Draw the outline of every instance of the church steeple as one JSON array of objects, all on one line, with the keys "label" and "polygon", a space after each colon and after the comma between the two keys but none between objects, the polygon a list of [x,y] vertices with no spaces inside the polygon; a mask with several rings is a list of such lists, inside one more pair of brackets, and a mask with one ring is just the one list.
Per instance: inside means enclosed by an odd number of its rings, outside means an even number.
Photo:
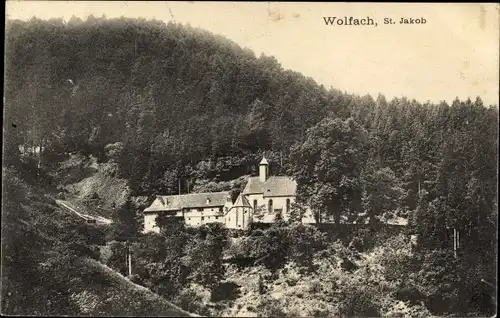
[{"label": "church steeple", "polygon": [[266,158],[264,157],[263,157],[259,165],[259,178],[261,182],[265,182],[267,180],[268,176],[268,168],[269,164]]}]

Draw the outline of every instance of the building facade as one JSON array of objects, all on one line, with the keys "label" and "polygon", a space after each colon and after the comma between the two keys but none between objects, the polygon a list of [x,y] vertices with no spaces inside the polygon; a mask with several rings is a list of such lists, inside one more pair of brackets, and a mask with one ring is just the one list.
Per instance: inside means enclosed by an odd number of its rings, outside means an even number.
[{"label": "building facade", "polygon": [[180,195],[158,196],[149,207],[144,210],[144,232],[160,232],[156,222],[156,218],[159,214],[163,214],[173,218],[182,218],[187,225],[192,226],[200,226],[204,224],[218,222],[225,223],[224,217],[226,213],[232,205],[231,197],[229,192],[216,192],[212,193],[196,193]]},{"label": "building facade", "polygon": [[240,194],[237,199],[233,205],[229,210],[225,216],[225,224],[227,228],[236,229],[247,229],[253,221],[253,210],[248,201],[244,196]]},{"label": "building facade", "polygon": [[[269,162],[264,157],[259,164],[259,176],[254,177],[250,177],[242,194],[248,201],[252,208],[254,221],[262,223],[271,223],[275,221],[277,215],[280,214],[285,221],[289,220],[293,205],[296,201],[296,196],[297,182],[290,177],[286,176],[269,176]],[[307,209],[302,219],[302,223],[313,223],[315,222],[310,209]]]},{"label": "building facade", "polygon": [[[225,224],[226,228],[237,229],[247,229],[252,222],[271,223],[275,221],[277,215],[280,214],[285,221],[289,219],[296,197],[297,184],[292,178],[285,176],[269,176],[269,163],[264,157],[259,164],[259,175],[255,177],[250,177],[243,191],[233,203],[229,192],[201,193],[195,193],[182,195],[158,196],[152,204],[144,210],[144,232],[150,231],[159,232],[159,228],[156,224],[156,217],[161,213],[173,218],[182,218],[188,226],[200,226],[204,224],[217,222]],[[301,223],[315,223],[311,210],[307,209]]]}]

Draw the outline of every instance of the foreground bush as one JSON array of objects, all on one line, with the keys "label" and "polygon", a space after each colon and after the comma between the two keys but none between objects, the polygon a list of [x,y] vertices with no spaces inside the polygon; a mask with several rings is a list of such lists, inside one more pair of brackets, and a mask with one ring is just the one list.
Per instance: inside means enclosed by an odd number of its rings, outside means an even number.
[{"label": "foreground bush", "polygon": [[193,284],[188,286],[181,290],[177,296],[176,295],[175,301],[179,306],[191,312],[206,316],[208,316],[211,314],[210,310],[206,306],[210,299],[210,291],[206,289],[199,285]]},{"label": "foreground bush", "polygon": [[380,307],[372,299],[369,295],[361,291],[353,291],[351,292],[346,292],[345,297],[339,306],[339,312],[340,316],[345,317],[380,317]]},{"label": "foreground bush", "polygon": [[326,249],[327,245],[327,241],[326,236],[315,227],[307,225],[299,224],[285,225],[287,224],[276,224],[265,230],[255,229],[251,235],[235,242],[228,249],[227,254],[230,258],[237,259],[248,259],[253,261],[247,262],[247,265],[253,265],[254,261],[262,264],[267,268],[274,271],[284,267],[289,262],[294,262],[307,271],[314,271],[313,259],[316,252]]},{"label": "foreground bush", "polygon": [[260,317],[282,317],[286,316],[286,314],[283,310],[283,304],[278,300],[272,297],[268,296],[266,296],[261,299],[259,303],[256,307],[257,316]]}]

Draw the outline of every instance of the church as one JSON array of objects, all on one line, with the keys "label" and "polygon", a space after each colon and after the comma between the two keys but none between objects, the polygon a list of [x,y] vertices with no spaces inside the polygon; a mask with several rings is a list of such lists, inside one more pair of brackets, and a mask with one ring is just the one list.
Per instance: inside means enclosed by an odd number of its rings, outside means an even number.
[{"label": "church", "polygon": [[[156,217],[161,214],[180,219],[190,226],[200,226],[204,224],[216,222],[222,223],[229,229],[247,229],[252,222],[265,223],[274,223],[277,214],[281,214],[285,221],[289,219],[292,206],[295,201],[297,185],[295,180],[287,176],[269,176],[269,162],[264,156],[259,164],[259,175],[248,179],[246,186],[233,203],[229,192],[195,193],[180,195],[158,196],[150,206],[144,210],[144,232],[160,232],[156,223]],[[302,219],[302,223],[316,223],[309,208]]]}]

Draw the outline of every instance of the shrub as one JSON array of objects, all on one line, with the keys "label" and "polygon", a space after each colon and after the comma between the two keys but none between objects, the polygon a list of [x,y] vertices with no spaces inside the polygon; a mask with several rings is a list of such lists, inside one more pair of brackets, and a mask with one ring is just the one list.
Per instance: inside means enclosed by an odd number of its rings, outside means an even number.
[{"label": "shrub", "polygon": [[99,304],[99,297],[90,291],[86,290],[84,290],[81,292],[72,294],[70,297],[71,301],[75,303],[78,307],[81,313],[86,314],[88,314],[94,311]]},{"label": "shrub", "polygon": [[134,274],[129,277],[130,281],[131,281],[136,284],[143,285],[144,285],[144,280],[139,276],[141,275],[135,274]]},{"label": "shrub", "polygon": [[310,283],[309,292],[312,294],[317,294],[321,292],[322,290],[322,289],[321,285],[319,281],[315,280]]},{"label": "shrub", "polygon": [[351,241],[349,245],[349,247],[354,249],[360,252],[362,252],[364,249],[363,239],[359,237],[354,237]]},{"label": "shrub", "polygon": [[342,259],[341,266],[342,269],[348,272],[352,272],[358,269],[358,265],[357,265],[348,258],[347,257],[343,257]]},{"label": "shrub", "polygon": [[260,295],[261,293],[261,295],[265,293],[267,289],[263,282],[262,275],[259,274],[258,285],[258,290]]},{"label": "shrub", "polygon": [[224,279],[226,270],[222,262],[223,254],[223,250],[228,246],[230,242],[227,229],[221,224],[217,223],[212,223],[199,228],[188,244],[186,253],[188,261],[188,266],[192,271],[190,278],[195,282],[200,284],[210,289],[214,297],[216,297],[217,290],[221,281]]},{"label": "shrub", "polygon": [[420,301],[424,300],[425,298],[418,288],[412,285],[408,286],[404,286],[400,288],[397,289],[394,293],[394,297],[398,300],[404,301],[408,301],[413,305],[420,303]]},{"label": "shrub", "polygon": [[298,281],[298,279],[294,277],[290,277],[286,279],[286,284],[287,282],[288,286],[296,286]]},{"label": "shrub", "polygon": [[352,292],[346,292],[345,297],[342,301],[339,307],[339,313],[341,316],[354,317],[380,317],[379,307],[371,298],[366,292],[358,291]]},{"label": "shrub", "polygon": [[286,314],[283,310],[283,307],[280,301],[272,297],[268,296],[262,298],[259,303],[256,307],[257,316],[260,317],[281,317],[286,316]]},{"label": "shrub", "polygon": [[329,311],[324,309],[319,309],[317,308],[313,310],[312,316],[315,317],[326,317],[330,315],[330,313]]},{"label": "shrub", "polygon": [[266,230],[264,236],[259,238],[256,242],[260,242],[261,246],[259,246],[260,250],[260,254],[264,255],[259,259],[264,265],[267,268],[274,271],[284,266],[287,258],[288,244],[287,230],[285,227],[277,226],[273,226]]},{"label": "shrub", "polygon": [[237,299],[240,295],[241,294],[239,285],[233,282],[224,282],[219,284],[212,294],[212,300],[214,301],[229,300],[233,300]]},{"label": "shrub", "polygon": [[123,274],[127,273],[126,262],[126,249],[123,243],[115,241],[109,245],[110,256],[108,258],[106,263],[105,264],[113,269],[118,271]]},{"label": "shrub", "polygon": [[382,245],[376,251],[375,263],[379,263],[382,267],[385,278],[390,281],[407,281],[412,273],[418,272],[419,263],[417,259],[412,255],[410,246],[403,235],[397,236],[389,239]]},{"label": "shrub", "polygon": [[297,263],[301,267],[308,269],[309,271],[313,271],[314,269],[312,261],[314,254],[318,251],[324,250],[326,248],[327,244],[326,236],[315,227],[301,224],[293,224],[288,229],[287,237],[289,242],[288,247],[288,259]]},{"label": "shrub", "polygon": [[256,228],[257,229],[253,229],[250,234],[250,236],[264,236],[264,231],[262,229]]},{"label": "shrub", "polygon": [[206,292],[204,294],[203,290],[195,288],[192,286],[182,290],[178,295],[175,302],[182,308],[190,312],[191,312],[206,316],[210,315],[210,312],[206,306],[203,306],[207,299]]},{"label": "shrub", "polygon": [[425,302],[428,309],[434,314],[443,314],[449,312],[453,309],[459,292],[458,287],[459,278],[457,275],[457,262],[449,250],[434,250],[421,255],[420,254],[418,259],[421,265],[420,269],[416,275],[413,275],[415,285],[422,293],[426,298]]}]

